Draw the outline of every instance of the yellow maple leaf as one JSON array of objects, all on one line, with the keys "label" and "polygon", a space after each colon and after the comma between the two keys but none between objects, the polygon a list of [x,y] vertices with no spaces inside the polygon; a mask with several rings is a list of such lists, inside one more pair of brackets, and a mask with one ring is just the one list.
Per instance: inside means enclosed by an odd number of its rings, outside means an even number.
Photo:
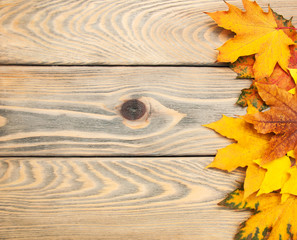
[{"label": "yellow maple leaf", "polygon": [[260,165],[261,161],[260,160],[256,160],[254,161],[258,164],[263,168],[268,170],[267,171],[263,180],[260,187],[257,195],[260,195],[264,193],[269,193],[273,191],[281,189],[286,182],[288,181],[289,177],[289,173],[291,166],[291,162],[289,158],[290,157],[285,156],[280,158],[279,158],[267,163]]},{"label": "yellow maple leaf", "polygon": [[250,217],[247,221],[243,223],[241,228],[235,238],[236,240],[257,239],[277,240],[284,239],[282,240],[289,239],[293,240],[297,239],[297,197],[292,195],[288,195],[286,201],[281,202],[281,194],[277,193],[262,194],[261,196],[252,195],[246,199],[244,199],[242,190],[237,190],[233,192],[223,201],[219,204],[236,209],[249,209],[254,210],[255,214]]},{"label": "yellow maple leaf", "polygon": [[[218,151],[212,163],[207,166],[209,168],[215,168],[223,170],[232,171],[239,167],[247,167],[247,171],[244,183],[245,194],[245,198],[257,191],[258,191],[265,176],[266,170],[253,162],[263,154],[268,146],[270,135],[264,135],[256,132],[252,125],[240,118],[235,118],[224,116],[216,122],[205,125],[204,126],[214,130],[224,136],[237,141],[237,143],[234,143]],[[250,104],[247,111],[250,115],[259,111]]]},{"label": "yellow maple leaf", "polygon": [[297,82],[297,69],[294,69],[288,68],[291,75],[295,82],[296,84]]},{"label": "yellow maple leaf", "polygon": [[[223,115],[221,119],[215,122],[205,125],[204,126],[214,130],[224,136],[230,139],[236,140],[238,142],[229,145],[223,149],[219,149],[214,160],[208,167],[217,168],[222,170],[226,170],[230,172],[239,167],[245,167],[253,163],[253,161],[261,157],[265,151],[268,146],[268,142],[271,135],[267,134],[266,135],[257,133],[253,126],[244,120],[240,118],[234,118]],[[248,109],[248,113],[254,112],[255,110],[251,105]]]},{"label": "yellow maple leaf", "polygon": [[265,177],[267,170],[261,167],[257,164],[256,163],[252,163],[248,165],[244,182],[244,198],[246,198],[248,197],[259,190]]},{"label": "yellow maple leaf", "polygon": [[261,159],[254,160],[254,164],[248,165],[246,172],[246,176],[244,182],[244,198],[248,197],[252,194],[256,192],[258,196],[264,193],[269,193],[280,190],[283,195],[283,199],[286,199],[286,194],[291,194],[297,196],[297,167],[292,165],[291,161],[289,157],[294,157],[292,151],[289,151],[286,156],[279,158],[267,163],[262,164]]},{"label": "yellow maple leaf", "polygon": [[[258,168],[258,171],[256,170],[249,175],[247,171],[245,182],[250,181],[249,189],[245,187],[245,196],[249,196],[251,192],[252,193],[258,191],[257,196],[258,196],[264,193],[269,193],[275,191],[281,190],[280,194],[283,194],[282,203],[284,198],[285,200],[288,194],[297,196],[297,165],[292,166],[290,158],[295,158],[294,152],[293,150],[288,152],[286,156],[279,158],[267,163],[262,163],[260,159],[254,160],[256,166],[253,168],[257,169]],[[265,172],[261,171],[259,169],[265,169]],[[251,177],[251,180],[247,179]]]},{"label": "yellow maple leaf", "polygon": [[[292,171],[290,157],[294,157],[292,150],[287,155],[267,163],[263,162],[261,158],[269,146],[270,134],[259,134],[251,125],[241,118],[236,118],[228,117],[223,115],[223,116],[219,121],[205,125],[204,126],[214,130],[223,136],[238,141],[218,151],[214,160],[206,167],[211,168],[215,168],[223,170],[232,171],[239,167],[247,167],[244,183],[244,199],[257,191],[259,196],[264,193],[269,193],[274,191],[281,190],[283,194],[292,194],[297,195],[297,184],[295,186],[295,181],[297,182],[297,171]],[[258,112],[259,111],[249,104],[248,111],[249,114]]]},{"label": "yellow maple leaf", "polygon": [[[296,85],[297,82],[297,69],[292,69],[288,68],[289,71],[291,75],[295,82]],[[293,88],[289,90],[289,93],[294,94],[296,93],[296,88]]]},{"label": "yellow maple leaf", "polygon": [[237,34],[235,37],[229,40],[222,46],[218,48],[219,52],[218,59],[219,62],[234,62],[241,56],[246,56],[256,54],[256,60],[253,67],[255,78],[258,79],[269,77],[272,73],[277,62],[286,72],[289,63],[290,53],[289,46],[294,44],[294,42],[283,30],[279,29],[276,22],[271,9],[266,13],[261,9],[257,3],[247,0],[243,0],[243,4],[246,11],[242,11],[236,7],[228,3],[229,11],[219,11],[212,13],[207,13],[219,26],[232,31]]},{"label": "yellow maple leaf", "polygon": [[289,157],[294,157],[293,151],[289,151],[286,156],[279,158],[267,163],[262,164],[261,159],[254,160],[254,163],[248,165],[244,182],[244,198],[250,197],[249,196],[257,191],[257,196],[266,193],[272,193],[270,192],[281,190],[282,198],[282,202],[288,197],[286,196],[291,194],[297,196],[297,166],[292,166],[291,161]]},{"label": "yellow maple leaf", "polygon": [[297,167],[295,166],[291,168],[290,168],[288,172],[286,173],[290,174],[290,176],[288,180],[286,182],[282,188],[281,193],[284,194],[288,193],[297,196]]}]

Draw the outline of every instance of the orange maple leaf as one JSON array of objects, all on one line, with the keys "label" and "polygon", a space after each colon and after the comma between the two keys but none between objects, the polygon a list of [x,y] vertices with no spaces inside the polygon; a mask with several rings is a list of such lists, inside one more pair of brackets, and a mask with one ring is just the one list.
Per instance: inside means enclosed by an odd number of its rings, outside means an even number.
[{"label": "orange maple leaf", "polygon": [[289,46],[294,44],[294,41],[284,32],[286,31],[279,28],[274,17],[271,9],[266,13],[261,9],[257,3],[247,0],[243,0],[243,4],[246,11],[244,12],[232,5],[228,3],[229,11],[218,11],[214,13],[206,13],[216,21],[219,26],[237,33],[235,37],[229,40],[222,46],[218,48],[219,52],[218,59],[219,62],[234,62],[241,56],[246,56],[256,54],[256,61],[253,67],[255,76],[260,79],[271,75],[277,62],[286,72],[289,63],[290,53]]},{"label": "orange maple leaf", "polygon": [[275,85],[261,84],[257,84],[259,94],[266,104],[270,106],[270,110],[264,112],[260,112],[253,114],[248,114],[243,117],[245,121],[254,124],[255,129],[260,133],[264,134],[269,133],[275,133],[275,135],[271,138],[269,142],[269,146],[262,157],[261,164],[263,164],[270,161],[283,156],[290,150],[294,150],[295,156],[297,155],[297,94],[293,95],[285,90],[280,88]]},{"label": "orange maple leaf", "polygon": [[[264,102],[260,97],[257,89],[255,85],[257,83],[261,83],[274,84],[281,88],[282,88],[288,91],[295,87],[295,83],[290,73],[285,72],[277,63],[273,72],[270,77],[261,79],[255,79],[251,85],[250,88],[242,89],[242,92],[239,97],[237,104],[246,107],[249,101],[256,108],[261,111],[267,108]],[[237,78],[255,78],[253,70],[253,65],[254,67],[255,60],[254,56],[244,56],[246,57],[241,57],[229,67],[238,74]],[[293,68],[297,68],[294,64],[295,59],[294,59],[293,55],[290,59],[290,64],[289,66]],[[295,52],[291,51],[292,54]]]},{"label": "orange maple leaf", "polygon": [[[297,47],[294,48],[290,47],[291,51],[291,56],[289,62],[289,66],[287,67],[294,69],[296,69],[297,67]],[[297,42],[297,37],[296,40]]]}]

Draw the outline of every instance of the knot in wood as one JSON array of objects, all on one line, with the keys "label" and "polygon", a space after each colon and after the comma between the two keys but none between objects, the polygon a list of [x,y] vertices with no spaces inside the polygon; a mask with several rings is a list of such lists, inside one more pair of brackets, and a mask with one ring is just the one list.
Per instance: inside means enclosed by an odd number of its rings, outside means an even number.
[{"label": "knot in wood", "polygon": [[136,99],[132,99],[127,101],[121,106],[121,108],[120,112],[123,117],[128,120],[137,120],[144,116],[145,112],[146,112],[146,108],[144,103]]}]

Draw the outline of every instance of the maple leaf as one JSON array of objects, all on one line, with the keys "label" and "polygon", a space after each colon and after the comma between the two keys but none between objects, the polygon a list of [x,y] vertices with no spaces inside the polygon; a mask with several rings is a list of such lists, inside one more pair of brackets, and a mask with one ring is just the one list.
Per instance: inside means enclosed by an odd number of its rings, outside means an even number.
[{"label": "maple leaf", "polygon": [[283,186],[281,190],[281,193],[284,194],[289,194],[296,195],[297,197],[297,167],[295,166],[293,166],[293,167],[289,169],[287,173],[291,175],[290,176],[289,178]]},{"label": "maple leaf", "polygon": [[261,164],[261,159],[254,160],[254,164],[249,164],[246,172],[246,176],[244,182],[244,198],[248,197],[252,194],[256,192],[258,196],[264,193],[269,193],[281,190],[283,196],[287,194],[297,195],[297,168],[295,164],[296,160],[292,158],[296,158],[292,152],[294,151],[289,151],[286,156],[279,158],[265,164]]},{"label": "maple leaf", "polygon": [[[295,87],[295,83],[292,77],[292,73],[290,74],[282,69],[277,63],[275,68],[270,77],[261,79],[255,79],[250,87],[251,88],[243,89],[238,99],[237,104],[246,107],[248,102],[249,102],[260,111],[264,110],[268,107],[261,98],[258,93],[255,83],[257,82],[271,84],[275,84],[281,88],[285,89],[289,91]],[[255,78],[253,68],[255,61],[255,56],[253,55],[238,58],[238,60],[231,64],[230,63],[230,68],[238,74],[236,78],[246,78],[251,79]],[[277,13],[273,12],[274,17],[276,21],[278,28],[283,29],[284,31],[293,41],[297,42],[297,32],[292,29],[295,29],[292,23],[291,19],[287,20]],[[297,68],[297,50],[294,45],[290,47],[290,51],[291,55],[289,62],[289,68]]]},{"label": "maple leaf", "polygon": [[240,57],[256,54],[256,60],[253,68],[256,78],[260,78],[269,77],[273,71],[276,64],[278,63],[285,70],[287,69],[290,56],[290,51],[289,46],[294,44],[294,42],[281,28],[279,30],[271,9],[266,13],[262,10],[256,2],[252,2],[248,0],[243,0],[243,4],[246,11],[244,12],[227,2],[229,9],[228,11],[218,11],[214,13],[207,13],[219,26],[232,31],[237,34],[235,37],[229,40],[222,46],[219,49],[218,61],[223,62],[235,62]]},{"label": "maple leaf", "polygon": [[264,193],[268,193],[281,189],[288,180],[290,176],[289,173],[291,166],[291,162],[289,157],[288,156],[284,156],[280,158],[279,158],[267,163],[260,165],[260,159],[256,160],[255,162],[261,166],[261,168],[267,169],[267,170],[263,179],[260,184],[259,190],[257,194],[258,195],[260,195]]},{"label": "maple leaf", "polygon": [[[297,69],[297,47],[291,47],[291,56],[289,62],[289,68],[292,69]],[[297,42],[297,36],[295,41]]]},{"label": "maple leaf", "polygon": [[[297,179],[297,172],[292,175],[290,171],[291,167],[291,162],[288,155],[265,164],[262,164],[262,157],[268,147],[271,136],[270,134],[258,134],[251,124],[240,118],[233,118],[224,116],[218,121],[204,126],[208,127],[216,131],[222,135],[237,141],[237,142],[219,150],[213,162],[208,165],[208,168],[217,168],[223,170],[231,171],[239,167],[247,167],[245,180],[244,181],[244,197],[246,198],[258,191],[258,195],[265,193],[269,193],[276,190],[281,190],[285,193],[293,194],[297,193],[297,186],[293,189],[287,182],[291,174],[290,182],[295,182],[291,179]],[[248,114],[259,112],[250,105],[248,109]],[[283,190],[283,186],[287,187]]]},{"label": "maple leaf", "polygon": [[254,211],[254,214],[247,221],[242,224],[240,229],[235,238],[236,240],[257,239],[266,239],[270,240],[289,239],[296,239],[297,235],[297,221],[296,217],[297,211],[297,196],[288,195],[287,200],[281,203],[281,194],[275,193],[264,194],[257,197],[255,193],[245,200],[243,197],[243,190],[238,189],[233,192],[224,200],[219,204],[235,209],[249,209]]},{"label": "maple leaf", "polygon": [[[265,171],[264,175],[267,174],[268,175],[257,179],[260,179],[260,188],[258,183],[251,182],[255,184],[252,187],[255,192],[260,189],[257,195],[259,195],[259,192],[268,193],[272,191],[281,189],[281,194],[286,195],[292,194],[297,196],[297,169],[295,156],[294,151],[289,151],[286,156],[281,158],[265,164],[260,167],[260,163],[259,159],[254,161],[259,163],[254,165],[261,169],[265,168],[269,171]],[[255,174],[259,174],[259,171],[254,173],[251,177],[255,178]],[[279,189],[277,185],[281,186]],[[268,191],[266,187],[270,188]],[[249,176],[246,174],[246,178]],[[253,178],[252,181],[256,181]],[[245,193],[246,195],[246,188]],[[265,177],[265,182],[264,180]]]},{"label": "maple leaf", "polygon": [[[295,82],[296,84],[297,82],[297,69],[290,69],[289,67],[289,71]],[[296,92],[296,85],[294,89],[293,87],[289,92],[292,94],[295,94]]]},{"label": "maple leaf", "polygon": [[225,199],[218,203],[218,205],[227,207],[233,209],[237,209],[242,210],[246,209],[258,211],[259,205],[259,199],[267,198],[266,205],[270,207],[274,206],[276,204],[281,202],[281,195],[278,193],[263,194],[263,195],[256,197],[256,193],[247,198],[244,197],[244,191],[242,188],[238,188],[232,192],[228,194],[228,195]]},{"label": "maple leaf", "polygon": [[248,165],[244,182],[244,198],[246,198],[250,196],[252,194],[256,192],[260,189],[263,182],[265,178],[267,170],[261,167],[257,164],[255,163],[253,163]]},{"label": "maple leaf", "polygon": [[[208,124],[204,126],[214,130],[224,136],[230,139],[236,140],[238,142],[229,145],[223,149],[219,149],[212,163],[207,167],[211,167],[229,171],[229,172],[239,167],[243,167],[247,166],[264,154],[265,150],[268,146],[268,143],[271,136],[257,133],[253,126],[244,120],[240,118],[234,118],[223,115],[221,119],[213,123]],[[248,111],[250,114],[252,110],[248,109]]]},{"label": "maple leaf", "polygon": [[291,69],[289,68],[290,73],[295,82],[297,82],[297,69]]},{"label": "maple leaf", "polygon": [[[285,71],[277,64],[276,64],[275,68],[270,77],[266,78],[258,79],[252,83],[258,82],[261,83],[274,84],[286,90],[289,90],[295,87],[295,83],[292,77],[289,73]],[[253,70],[253,68],[255,61],[254,55],[250,56],[242,57],[240,57],[237,61],[230,65],[230,68],[238,74],[236,78],[245,79],[251,79],[255,78]],[[291,51],[291,54],[289,66],[292,69],[297,68],[297,50],[295,51]]]},{"label": "maple leaf", "polygon": [[[293,25],[292,22],[292,18],[288,20],[286,19],[281,15],[273,11],[274,18],[277,24],[278,28],[283,30],[287,35],[288,36],[294,41],[296,41],[297,39],[297,34],[296,29]],[[292,46],[293,48],[296,46]]]},{"label": "maple leaf", "polygon": [[[250,88],[242,89],[239,97],[236,103],[242,106],[246,107],[249,102],[260,111],[264,110],[268,107],[262,99],[258,93],[256,85],[257,81],[259,83],[274,84],[284,89],[289,91],[295,87],[295,83],[292,77],[293,75],[286,72],[282,69],[277,64],[274,71],[270,77],[253,81]],[[252,58],[248,59],[248,57],[243,57],[240,62],[244,62],[243,59],[247,58],[248,63],[252,65],[249,66],[244,63],[235,63],[231,67],[235,72],[239,71],[239,78],[248,76],[250,77],[254,77],[253,75],[252,68],[254,60]]]},{"label": "maple leaf", "polygon": [[[253,68],[255,61],[255,55],[239,57],[235,62],[230,64],[230,68],[238,74],[237,78],[247,78],[252,79],[250,78],[255,78]],[[292,79],[289,74],[277,65],[276,66],[271,77],[267,82],[276,83],[280,87],[288,90],[291,89],[290,86],[286,86],[293,83]],[[297,32],[294,30],[295,28],[292,23],[292,19],[288,20],[283,17],[283,16],[273,12],[274,17],[278,28],[283,30],[293,41],[297,42]],[[291,57],[289,61],[289,68],[297,68],[297,52],[296,45],[290,46],[290,51]],[[260,78],[255,80],[261,80]],[[278,82],[285,82],[281,83]]]},{"label": "maple leaf", "polygon": [[265,152],[262,158],[261,163],[262,164],[280,157],[284,156],[289,150],[294,150],[296,156],[297,150],[297,95],[291,94],[285,90],[281,89],[274,85],[262,84],[257,84],[258,91],[262,99],[270,106],[270,110],[264,112],[260,112],[253,114],[247,114],[242,118],[246,121],[253,124],[258,133],[266,134],[267,133],[275,133],[275,137],[274,135],[269,142],[269,148]]},{"label": "maple leaf", "polygon": [[291,75],[287,72],[286,72],[277,64],[273,72],[270,77],[265,79],[260,79],[256,81],[259,83],[261,83],[274,84],[283,89],[287,90],[287,91],[295,87],[295,83]]},{"label": "maple leaf", "polygon": [[237,73],[237,78],[242,79],[250,79],[255,78],[253,68],[255,61],[255,57],[254,55],[250,55],[250,56],[239,57],[236,61],[230,64],[230,68],[235,72]]},{"label": "maple leaf", "polygon": [[[234,143],[218,151],[212,163],[207,166],[209,168],[215,168],[223,170],[232,171],[239,167],[247,167],[246,177],[244,182],[245,196],[246,197],[259,190],[262,182],[265,176],[266,170],[253,162],[263,155],[268,145],[269,140],[271,136],[269,135],[258,134],[252,125],[240,118],[232,118],[223,115],[221,119],[213,123],[205,125],[207,127],[214,130],[224,136],[237,141],[237,143]],[[250,105],[247,110],[249,114],[258,112],[255,108]]]},{"label": "maple leaf", "polygon": [[248,103],[251,103],[254,107],[260,111],[262,111],[268,108],[268,107],[265,103],[261,98],[258,93],[258,91],[256,87],[255,82],[253,82],[250,87],[250,88],[243,89],[242,88],[241,93],[236,103],[244,107],[248,106]]}]

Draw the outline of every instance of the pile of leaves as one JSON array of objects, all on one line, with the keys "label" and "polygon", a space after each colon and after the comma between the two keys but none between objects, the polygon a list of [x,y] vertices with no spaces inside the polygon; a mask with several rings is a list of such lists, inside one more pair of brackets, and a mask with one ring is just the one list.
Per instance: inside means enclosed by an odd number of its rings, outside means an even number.
[{"label": "pile of leaves", "polygon": [[221,62],[230,62],[233,70],[238,73],[238,78],[248,78],[253,80],[250,89],[243,89],[237,103],[247,108],[247,114],[236,118],[224,116],[218,121],[205,126],[236,142],[218,151],[214,160],[208,167],[224,170],[230,172],[240,167],[246,169],[245,179],[242,188],[234,191],[224,200],[219,204],[235,209],[249,209],[253,211],[253,215],[241,225],[235,239],[241,240],[248,239],[254,240],[259,239],[279,240],[292,239],[297,239],[297,168],[296,164],[297,148],[297,96],[295,92],[297,77],[297,30],[292,24],[291,20],[287,20],[273,11],[269,7],[268,12],[264,12],[257,3],[247,0],[243,0],[245,11],[227,3],[229,10],[207,13],[219,26],[234,32],[235,36],[218,49],[219,53],[217,60]]}]

